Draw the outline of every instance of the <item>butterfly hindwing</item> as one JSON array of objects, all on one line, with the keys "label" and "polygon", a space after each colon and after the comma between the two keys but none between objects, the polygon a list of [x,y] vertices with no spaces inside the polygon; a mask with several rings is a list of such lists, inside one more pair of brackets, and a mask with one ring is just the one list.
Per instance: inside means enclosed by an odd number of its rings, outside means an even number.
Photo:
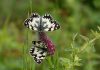
[{"label": "butterfly hindwing", "polygon": [[37,63],[40,63],[44,60],[47,55],[47,49],[44,43],[40,41],[33,41],[33,43],[32,41],[33,45],[31,49],[30,50],[31,57],[32,55],[34,59]]},{"label": "butterfly hindwing", "polygon": [[37,31],[39,26],[38,25],[40,20],[40,16],[36,13],[32,13],[32,14],[29,18],[24,21],[24,25],[28,28],[32,30],[33,30]]}]

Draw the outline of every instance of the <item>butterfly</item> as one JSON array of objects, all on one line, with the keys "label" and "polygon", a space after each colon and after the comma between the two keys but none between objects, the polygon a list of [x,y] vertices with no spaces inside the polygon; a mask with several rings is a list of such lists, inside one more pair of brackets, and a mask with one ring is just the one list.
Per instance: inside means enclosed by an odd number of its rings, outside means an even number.
[{"label": "butterfly", "polygon": [[24,21],[24,25],[28,28],[35,31],[52,31],[56,30],[60,28],[60,25],[54,20],[53,19],[50,14],[46,14],[42,16],[40,16],[40,15],[36,13],[32,13],[32,15]]},{"label": "butterfly", "polygon": [[31,55],[38,64],[42,63],[42,62],[46,57],[48,54],[46,46],[42,41],[32,41],[33,46],[32,47],[29,52],[30,52]]}]

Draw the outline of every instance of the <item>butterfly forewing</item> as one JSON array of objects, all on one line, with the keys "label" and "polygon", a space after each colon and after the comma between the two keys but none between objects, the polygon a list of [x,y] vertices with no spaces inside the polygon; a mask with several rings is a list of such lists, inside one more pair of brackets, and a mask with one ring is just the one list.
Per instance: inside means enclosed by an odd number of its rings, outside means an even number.
[{"label": "butterfly forewing", "polygon": [[33,45],[31,49],[30,50],[31,57],[32,55],[34,59],[37,63],[41,63],[43,60],[43,58],[44,60],[47,55],[47,49],[44,43],[40,41],[33,41]]},{"label": "butterfly forewing", "polygon": [[50,14],[44,14],[46,15],[42,16],[42,20],[44,31],[53,31],[60,28],[60,25],[54,20],[53,19]]},{"label": "butterfly forewing", "polygon": [[33,30],[37,31],[39,26],[40,21],[39,23],[40,20],[40,16],[36,13],[32,13],[32,15],[24,21],[24,25],[28,28],[32,30]]}]

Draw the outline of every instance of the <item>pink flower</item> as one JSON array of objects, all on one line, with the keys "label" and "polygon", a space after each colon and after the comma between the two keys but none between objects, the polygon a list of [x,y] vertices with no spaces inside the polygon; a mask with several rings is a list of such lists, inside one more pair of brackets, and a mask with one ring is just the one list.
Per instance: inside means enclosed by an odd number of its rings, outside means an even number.
[{"label": "pink flower", "polygon": [[49,55],[53,55],[55,51],[55,46],[52,42],[47,36],[45,32],[39,32],[39,40],[43,42],[44,42],[47,47],[47,48]]}]

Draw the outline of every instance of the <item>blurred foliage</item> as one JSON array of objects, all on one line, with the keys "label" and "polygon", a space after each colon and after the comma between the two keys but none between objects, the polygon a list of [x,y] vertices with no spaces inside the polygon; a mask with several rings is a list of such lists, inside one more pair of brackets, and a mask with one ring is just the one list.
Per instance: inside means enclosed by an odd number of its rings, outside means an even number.
[{"label": "blurred foliage", "polygon": [[[100,70],[100,0],[0,0],[0,70],[45,70]],[[30,29],[25,28],[23,23],[24,21],[32,12],[36,12],[42,15],[46,13],[50,13],[59,23],[61,25],[61,29],[51,32],[47,32],[48,35],[55,44],[56,46],[56,52],[54,56],[48,57],[47,58],[43,63],[39,65],[35,63],[31,56],[29,54],[29,50],[31,46],[31,41],[33,40],[37,40],[37,38],[36,33],[29,30]]]}]

